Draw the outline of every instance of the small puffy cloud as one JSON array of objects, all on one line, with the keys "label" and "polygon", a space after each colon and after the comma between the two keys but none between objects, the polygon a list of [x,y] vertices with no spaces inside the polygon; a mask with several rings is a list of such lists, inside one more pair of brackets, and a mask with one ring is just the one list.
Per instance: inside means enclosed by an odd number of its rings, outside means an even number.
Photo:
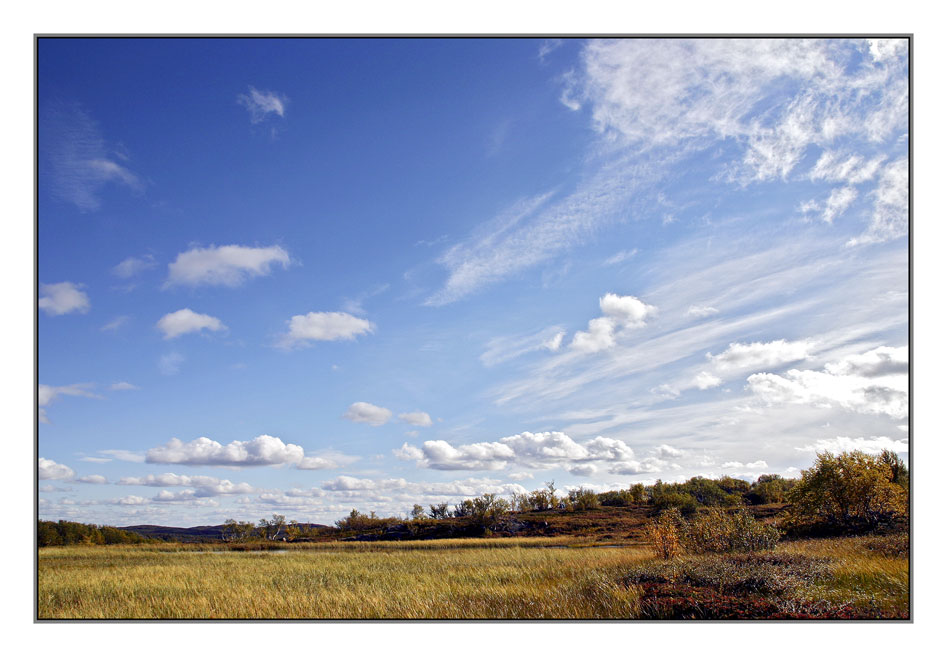
[{"label": "small puffy cloud", "polygon": [[548,340],[543,343],[543,347],[550,351],[558,351],[561,346],[565,333],[564,331],[559,331],[552,337]]},{"label": "small puffy cloud", "polygon": [[288,101],[287,97],[272,91],[260,91],[250,86],[247,94],[239,94],[236,101],[249,111],[251,123],[259,123],[265,120],[268,116],[273,115],[283,118]]},{"label": "small puffy cloud", "polygon": [[615,345],[615,332],[624,328],[639,328],[644,326],[647,318],[655,314],[657,309],[632,296],[620,296],[612,293],[608,293],[599,299],[599,303],[603,316],[589,321],[587,331],[577,331],[573,337],[571,345],[576,350],[588,353],[593,353],[607,349]]},{"label": "small puffy cloud", "polygon": [[899,453],[906,453],[910,450],[907,439],[894,440],[885,436],[873,436],[869,438],[860,437],[854,438],[839,436],[832,439],[823,439],[796,449],[800,451],[815,453],[828,452],[834,454],[851,451],[859,451],[875,455],[887,450]]},{"label": "small puffy cloud", "polygon": [[723,463],[721,467],[725,469],[747,469],[752,471],[757,470],[764,470],[769,467],[766,461],[762,460],[752,462],[744,463],[737,461],[731,461]]},{"label": "small puffy cloud", "polygon": [[739,343],[731,343],[725,351],[716,355],[708,355],[712,364],[720,369],[729,370],[751,369],[763,367],[771,367],[807,358],[811,344],[807,341],[798,341],[790,342],[782,339],[766,343],[756,342],[747,344]]},{"label": "small puffy cloud", "polygon": [[646,319],[655,314],[656,308],[647,304],[634,296],[621,296],[608,292],[600,301],[600,308],[606,316],[614,318],[621,326],[635,328],[644,326]]},{"label": "small puffy cloud", "polygon": [[149,449],[145,459],[147,463],[156,463],[177,464],[193,466],[202,465],[229,466],[239,467],[296,464],[302,461],[304,457],[303,447],[289,443],[285,443],[279,438],[263,434],[249,441],[234,441],[225,445],[205,437],[201,437],[187,443],[173,437],[165,446]]},{"label": "small puffy cloud", "polygon": [[399,419],[406,423],[414,426],[427,427],[432,426],[432,421],[428,413],[420,411],[413,412],[399,414]]},{"label": "small puffy cloud", "polygon": [[49,315],[56,316],[75,312],[84,313],[88,312],[90,305],[89,298],[81,289],[84,285],[67,282],[40,285],[40,296],[38,302],[38,307]]},{"label": "small puffy cloud", "polygon": [[108,484],[107,479],[102,475],[88,475],[76,478],[75,481],[83,483],[94,484]]},{"label": "small puffy cloud", "polygon": [[520,481],[534,478],[534,475],[532,473],[525,471],[519,472],[513,472],[509,474],[509,479],[516,481]]},{"label": "small puffy cloud", "polygon": [[168,278],[164,287],[179,285],[195,286],[209,285],[235,287],[252,278],[269,274],[273,265],[277,264],[285,268],[291,263],[288,253],[280,246],[264,247],[251,247],[236,245],[212,246],[205,248],[197,247],[182,253],[168,267]]},{"label": "small puffy cloud", "polygon": [[360,335],[373,332],[375,327],[370,321],[342,312],[311,312],[305,315],[295,315],[288,321],[289,331],[278,341],[278,346],[285,348],[300,346],[308,346],[311,341],[322,341],[353,340]]},{"label": "small puffy cloud", "polygon": [[137,386],[128,382],[123,381],[121,382],[117,382],[109,386],[109,390],[116,391],[126,391],[137,390],[141,389]]},{"label": "small puffy cloud", "polygon": [[[494,470],[502,468],[516,457],[513,449],[506,445],[486,442],[461,445],[457,448],[442,440],[434,440],[423,443],[424,467],[441,470]],[[403,448],[402,453],[408,453]]]},{"label": "small puffy cloud", "polygon": [[344,415],[345,418],[358,423],[364,423],[373,426],[380,426],[388,422],[392,414],[389,409],[377,406],[367,402],[355,402],[349,408]]},{"label": "small puffy cloud", "polygon": [[171,339],[192,332],[199,332],[205,329],[212,331],[223,331],[227,328],[219,319],[206,314],[197,313],[188,308],[186,308],[164,315],[156,324],[156,328],[164,334],[164,339]]},{"label": "small puffy cloud", "polygon": [[64,480],[73,478],[75,473],[72,469],[65,465],[57,463],[54,461],[39,456],[38,463],[39,480],[54,479]]},{"label": "small puffy cloud", "polygon": [[131,257],[127,258],[110,270],[114,276],[124,279],[132,278],[142,272],[148,270],[155,268],[157,264],[154,257],[150,255],[146,255],[142,257]]},{"label": "small puffy cloud", "polygon": [[709,306],[691,305],[686,312],[686,315],[692,317],[703,318],[717,314],[721,311],[713,307]]},{"label": "small puffy cloud", "polygon": [[686,455],[684,451],[665,444],[663,444],[654,449],[660,458],[680,458]]},{"label": "small puffy cloud", "polygon": [[147,504],[148,500],[140,496],[130,495],[113,501],[116,504],[126,506],[134,506]]},{"label": "small puffy cloud", "polygon": [[575,476],[588,477],[593,475],[598,472],[598,468],[593,464],[581,464],[570,467],[568,471]]},{"label": "small puffy cloud", "polygon": [[702,390],[704,390],[721,385],[722,379],[708,372],[703,371],[696,375],[693,382],[696,387]]},{"label": "small puffy cloud", "polygon": [[158,368],[161,374],[168,376],[176,374],[180,371],[181,365],[185,362],[186,358],[181,354],[177,352],[171,352],[160,357],[158,363]]},{"label": "small puffy cloud", "polygon": [[419,460],[424,459],[424,452],[420,449],[405,442],[400,448],[392,450],[392,453],[400,460],[406,461]]}]

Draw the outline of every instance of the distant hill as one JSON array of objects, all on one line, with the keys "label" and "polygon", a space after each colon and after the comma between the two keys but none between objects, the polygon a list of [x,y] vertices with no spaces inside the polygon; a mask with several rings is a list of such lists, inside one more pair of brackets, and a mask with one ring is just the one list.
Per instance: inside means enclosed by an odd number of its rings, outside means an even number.
[{"label": "distant hill", "polygon": [[[198,526],[186,528],[161,526],[157,525],[140,525],[121,527],[120,529],[140,535],[147,538],[152,538],[169,541],[190,542],[212,542],[221,540],[225,524],[209,526]],[[301,528],[327,528],[329,526],[311,523],[298,523]]]}]

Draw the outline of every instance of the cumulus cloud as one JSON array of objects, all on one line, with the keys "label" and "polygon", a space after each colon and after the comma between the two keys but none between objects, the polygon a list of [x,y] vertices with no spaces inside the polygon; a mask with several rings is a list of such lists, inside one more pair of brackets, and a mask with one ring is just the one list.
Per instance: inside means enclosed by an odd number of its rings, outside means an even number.
[{"label": "cumulus cloud", "polygon": [[77,482],[92,484],[108,484],[107,479],[102,475],[86,475],[75,479],[76,483]]},{"label": "cumulus cloud", "polygon": [[693,381],[693,385],[702,390],[709,389],[721,385],[722,379],[706,371],[703,371],[696,375]]},{"label": "cumulus cloud", "polygon": [[788,341],[782,339],[771,342],[737,343],[731,343],[725,351],[715,355],[708,354],[710,362],[715,366],[723,370],[737,370],[776,366],[804,359],[808,357],[811,346],[808,341]]},{"label": "cumulus cloud", "polygon": [[414,411],[416,412],[403,413],[398,416],[402,421],[413,426],[428,427],[432,425],[432,421],[428,413],[420,411]]},{"label": "cumulus cloud", "polygon": [[144,271],[155,268],[158,264],[152,255],[149,254],[141,257],[129,257],[111,269],[113,275],[119,278],[126,279],[131,278]]},{"label": "cumulus cloud", "polygon": [[76,312],[85,313],[89,311],[90,305],[88,295],[81,290],[85,285],[66,282],[40,285],[40,295],[37,306],[48,315],[55,316]]},{"label": "cumulus cloud", "polygon": [[616,343],[616,332],[622,329],[640,328],[644,326],[647,318],[654,315],[658,309],[632,296],[620,296],[612,293],[608,293],[598,301],[604,316],[590,320],[588,324],[588,331],[577,331],[573,337],[571,345],[576,350],[588,353],[592,353],[613,347]]},{"label": "cumulus cloud", "polygon": [[752,462],[744,463],[737,461],[731,461],[723,463],[721,467],[725,469],[734,469],[761,470],[767,469],[769,467],[766,461],[762,460]]},{"label": "cumulus cloud", "polygon": [[245,107],[249,113],[251,122],[255,124],[264,121],[268,116],[272,115],[283,118],[288,101],[287,97],[272,91],[260,91],[250,86],[247,94],[239,94],[236,101]]},{"label": "cumulus cloud", "polygon": [[634,452],[624,441],[600,436],[580,444],[564,433],[552,431],[538,433],[526,432],[502,438],[498,441],[453,445],[443,440],[431,440],[418,447],[406,443],[393,452],[397,458],[416,462],[419,467],[441,470],[498,470],[514,464],[529,468],[546,469],[559,466],[570,468],[595,462],[614,465],[621,464],[637,468],[642,466],[634,460]]},{"label": "cumulus cloud", "polygon": [[243,467],[244,466],[292,465],[301,462],[305,456],[302,446],[284,442],[279,438],[263,434],[248,441],[234,441],[225,445],[205,437],[201,437],[187,443],[173,437],[166,445],[147,450],[145,462],[150,463],[178,464],[192,466],[203,465]]},{"label": "cumulus cloud", "polygon": [[229,480],[208,476],[197,476],[179,475],[171,473],[165,473],[158,475],[150,474],[143,477],[124,477],[119,480],[118,485],[135,485],[155,487],[195,487],[191,492],[191,497],[210,497],[222,495],[245,494],[256,492],[255,488],[248,483],[234,483]]},{"label": "cumulus cloud", "polygon": [[834,454],[851,451],[859,451],[875,455],[887,450],[899,453],[908,453],[909,445],[907,439],[894,440],[885,436],[873,436],[869,438],[860,437],[854,438],[839,436],[832,439],[823,439],[796,449],[800,451],[815,453],[828,452]]},{"label": "cumulus cloud", "polygon": [[107,184],[114,183],[136,192],[141,191],[144,187],[139,176],[114,160],[122,158],[109,151],[98,124],[76,103],[56,103],[45,106],[40,121],[40,175],[54,196],[75,206],[82,212],[96,211],[101,205],[100,193]]},{"label": "cumulus cloud", "polygon": [[684,451],[665,444],[660,444],[655,450],[657,454],[661,458],[670,458],[675,459],[683,457],[686,453]]},{"label": "cumulus cloud", "polygon": [[364,423],[373,426],[380,426],[388,422],[392,414],[389,409],[366,402],[354,402],[348,409],[344,415],[345,418],[357,423]]},{"label": "cumulus cloud", "polygon": [[65,480],[73,478],[75,473],[72,469],[65,465],[57,463],[54,461],[39,456],[38,463],[39,480],[54,479]]},{"label": "cumulus cloud", "polygon": [[177,257],[168,267],[168,276],[165,286],[184,285],[194,287],[203,285],[237,287],[250,278],[268,275],[273,265],[277,264],[285,268],[289,266],[290,260],[288,253],[280,246],[264,247],[251,247],[236,245],[212,246],[205,248],[196,247],[181,253]]},{"label": "cumulus cloud", "polygon": [[344,312],[311,312],[305,315],[295,315],[288,321],[289,331],[279,339],[278,346],[285,348],[300,346],[309,346],[311,341],[322,341],[353,340],[360,335],[373,332],[375,327],[370,321],[356,317]]},{"label": "cumulus cloud", "polygon": [[197,313],[188,308],[186,308],[164,315],[156,324],[156,328],[164,334],[164,339],[171,339],[192,332],[199,332],[205,329],[212,331],[224,331],[228,329],[219,319],[206,314]]},{"label": "cumulus cloud", "polygon": [[865,414],[886,415],[894,419],[905,419],[908,414],[907,350],[882,347],[861,354],[857,354],[826,364],[822,371],[790,369],[784,376],[768,373],[757,373],[747,378],[748,388],[758,399],[767,404],[809,404],[826,407],[836,405],[853,412]]}]

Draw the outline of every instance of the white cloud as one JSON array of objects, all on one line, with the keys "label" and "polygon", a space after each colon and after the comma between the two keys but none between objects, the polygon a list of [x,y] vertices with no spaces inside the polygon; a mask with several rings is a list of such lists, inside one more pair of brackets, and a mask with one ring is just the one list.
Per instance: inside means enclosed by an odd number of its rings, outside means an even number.
[{"label": "white cloud", "polygon": [[552,326],[536,332],[514,336],[492,338],[486,345],[486,349],[479,358],[485,366],[490,367],[536,351],[547,350],[553,352],[558,351],[561,346],[565,332],[558,326]]},{"label": "white cloud", "polygon": [[245,466],[292,465],[300,463],[304,457],[303,447],[290,443],[285,443],[279,438],[263,434],[248,441],[233,441],[225,446],[204,436],[185,443],[174,437],[164,446],[149,449],[145,459],[147,463],[179,464],[192,466],[201,465],[228,466],[241,467]]},{"label": "white cloud", "polygon": [[862,235],[849,241],[848,246],[885,242],[907,235],[908,223],[909,184],[908,161],[904,158],[888,165],[883,170],[877,187],[872,193],[874,200],[874,207],[868,230]]},{"label": "white cloud", "polygon": [[107,449],[105,450],[98,450],[100,454],[104,454],[120,461],[140,463],[145,462],[145,455],[139,452],[135,452],[121,449]]},{"label": "white cloud", "polygon": [[186,358],[181,354],[177,352],[171,352],[160,357],[158,363],[158,368],[162,375],[170,376],[178,373],[182,364],[185,362]]},{"label": "white cloud", "polygon": [[126,391],[137,390],[141,389],[137,386],[128,382],[123,381],[121,382],[117,382],[110,385],[109,389],[113,391]]},{"label": "white cloud", "polygon": [[121,498],[114,501],[115,504],[122,505],[127,505],[134,506],[147,504],[148,500],[142,497],[133,495],[129,495]]},{"label": "white cloud", "polygon": [[283,118],[288,101],[287,97],[272,91],[260,91],[250,86],[247,94],[239,94],[236,101],[249,111],[251,123],[260,123],[271,114]]},{"label": "white cloud", "polygon": [[808,355],[812,345],[807,341],[788,341],[781,339],[767,343],[757,342],[745,344],[741,343],[731,343],[725,351],[715,355],[708,354],[711,364],[723,370],[731,370],[752,369],[764,367],[771,367],[805,359]]},{"label": "white cloud", "polygon": [[694,379],[693,384],[699,389],[704,390],[721,385],[722,381],[723,380],[709,372],[701,371]]},{"label": "white cloud", "polygon": [[237,287],[248,279],[269,274],[272,266],[277,264],[285,268],[291,263],[288,253],[280,246],[264,247],[249,247],[237,245],[212,246],[205,248],[196,247],[181,253],[177,257],[168,267],[168,278],[164,286],[183,285],[191,286],[210,285]]},{"label": "white cloud", "polygon": [[65,465],[57,463],[54,461],[39,456],[38,463],[39,480],[52,479],[68,480],[73,478],[75,473],[72,469]]},{"label": "white cloud", "polygon": [[105,463],[110,462],[113,460],[110,458],[85,456],[78,459],[80,461],[94,463]]},{"label": "white cloud", "polygon": [[910,450],[907,439],[894,440],[885,436],[873,436],[869,438],[860,437],[854,438],[839,436],[832,439],[823,439],[796,449],[800,451],[815,453],[828,452],[834,454],[850,451],[859,451],[875,455],[879,454],[886,449],[898,453],[906,453]]},{"label": "white cloud", "polygon": [[353,340],[360,335],[373,332],[375,327],[370,321],[356,317],[344,312],[311,312],[305,315],[295,315],[288,321],[289,331],[281,337],[278,346],[289,348],[296,346],[308,346],[311,341],[322,341]]},{"label": "white cloud", "polygon": [[865,160],[862,156],[854,154],[847,156],[837,151],[825,150],[809,174],[810,180],[837,183],[842,182],[852,185],[863,183],[873,178],[884,160],[884,156],[878,156],[870,160]]},{"label": "white cloud", "polygon": [[838,361],[827,363],[822,371],[791,369],[783,376],[770,373],[758,373],[747,378],[748,388],[761,401],[767,404],[806,404],[826,406],[837,405],[844,409],[857,413],[888,416],[894,419],[905,419],[908,413],[908,399],[907,354],[906,349],[895,349],[884,347],[844,358]]},{"label": "white cloud", "polygon": [[156,328],[164,334],[164,339],[171,339],[192,332],[199,332],[205,329],[212,331],[224,331],[228,329],[219,319],[206,314],[197,313],[188,308],[186,308],[164,315],[156,324]]},{"label": "white cloud", "polygon": [[94,385],[87,383],[79,383],[65,386],[51,386],[43,384],[39,384],[37,390],[37,399],[39,410],[39,420],[43,423],[48,423],[49,421],[45,411],[46,407],[53,403],[59,396],[77,396],[97,399],[101,399],[101,396],[94,393],[91,389]]},{"label": "white cloud", "polygon": [[198,476],[178,475],[171,473],[165,473],[158,475],[149,474],[143,477],[124,477],[119,480],[118,485],[135,485],[155,487],[195,487],[190,492],[190,497],[210,497],[222,495],[245,494],[256,492],[255,488],[248,483],[234,483],[229,480],[203,475]]},{"label": "white cloud", "polygon": [[613,266],[627,261],[634,257],[638,251],[637,249],[633,249],[629,250],[623,250],[614,254],[601,263],[606,266]]},{"label": "white cloud", "polygon": [[399,414],[399,418],[404,422],[414,426],[428,427],[432,425],[432,421],[428,413],[420,411],[413,412]]},{"label": "white cloud", "polygon": [[762,460],[752,462],[744,463],[737,461],[731,461],[723,463],[721,467],[725,469],[736,469],[761,470],[767,469],[769,467],[766,461]]},{"label": "white cloud", "polygon": [[659,457],[664,458],[671,458],[675,459],[683,457],[686,453],[684,451],[665,444],[660,444],[655,450]]},{"label": "white cloud", "polygon": [[702,318],[718,314],[720,311],[714,307],[708,306],[691,305],[686,312],[687,316]]},{"label": "white cloud", "polygon": [[112,274],[120,278],[127,279],[133,277],[142,272],[156,267],[157,263],[151,254],[140,257],[129,257],[111,269]]},{"label": "white cloud", "polygon": [[38,307],[49,315],[56,316],[73,312],[86,313],[90,307],[89,297],[80,289],[86,286],[66,281],[53,284],[40,284],[40,296],[38,302]]},{"label": "white cloud", "polygon": [[131,317],[124,315],[114,318],[113,320],[102,326],[100,330],[105,331],[116,331],[122,326],[126,324]]},{"label": "white cloud", "polygon": [[374,426],[380,426],[388,422],[392,414],[389,409],[377,406],[367,402],[354,402],[348,409],[344,415],[345,418],[358,423],[365,423]]},{"label": "white cloud", "polygon": [[595,462],[609,464],[629,464],[637,468],[641,465],[634,461],[634,452],[624,441],[600,436],[580,444],[564,433],[554,431],[536,433],[526,432],[502,438],[497,441],[455,445],[443,440],[428,440],[419,448],[406,443],[393,452],[399,459],[414,461],[420,467],[441,470],[500,470],[514,463],[529,468],[545,469],[560,466],[570,468]]},{"label": "white cloud", "polygon": [[858,193],[854,187],[849,186],[833,189],[826,203],[821,219],[827,223],[833,223],[834,219],[844,213],[857,197]]},{"label": "white cloud", "polygon": [[571,346],[576,350],[588,353],[593,353],[613,347],[616,343],[616,331],[622,329],[643,327],[647,318],[654,315],[657,309],[632,296],[620,296],[612,293],[608,293],[599,299],[599,304],[604,316],[590,320],[588,324],[588,331],[578,331],[574,334]]},{"label": "white cloud", "polygon": [[78,104],[61,103],[46,105],[41,118],[39,171],[41,178],[48,183],[53,196],[77,206],[81,212],[95,211],[101,206],[100,193],[105,184],[116,183],[138,193],[144,186],[138,176],[112,159],[98,125]]},{"label": "white cloud", "polygon": [[75,481],[83,483],[94,484],[108,484],[107,479],[102,475],[88,475],[76,478]]}]

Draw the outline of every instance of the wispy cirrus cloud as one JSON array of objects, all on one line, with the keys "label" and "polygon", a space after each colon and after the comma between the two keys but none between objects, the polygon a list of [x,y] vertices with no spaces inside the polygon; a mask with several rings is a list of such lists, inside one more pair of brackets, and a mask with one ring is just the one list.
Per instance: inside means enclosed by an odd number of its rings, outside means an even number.
[{"label": "wispy cirrus cloud", "polygon": [[281,265],[284,269],[290,265],[290,255],[280,246],[262,247],[251,247],[235,245],[196,247],[179,254],[168,267],[168,277],[164,285],[165,288],[178,285],[194,287],[205,285],[216,286],[237,287],[252,278],[268,275],[274,265]]},{"label": "wispy cirrus cloud", "polygon": [[42,384],[38,384],[38,397],[39,417],[40,423],[49,423],[46,413],[46,407],[53,403],[59,396],[76,396],[97,399],[103,398],[94,392],[94,384],[88,383],[78,383],[65,386],[53,386]]},{"label": "wispy cirrus cloud", "polygon": [[40,175],[46,180],[53,195],[62,200],[73,204],[83,212],[95,211],[101,207],[101,192],[106,185],[111,183],[139,193],[144,187],[141,178],[125,166],[116,161],[119,157],[110,152],[97,122],[77,103],[51,103],[44,108],[40,121]]},{"label": "wispy cirrus cloud", "polygon": [[261,91],[250,85],[248,93],[237,95],[237,102],[245,107],[249,113],[251,122],[255,124],[262,122],[272,115],[283,119],[289,99],[284,95],[271,91]]}]

